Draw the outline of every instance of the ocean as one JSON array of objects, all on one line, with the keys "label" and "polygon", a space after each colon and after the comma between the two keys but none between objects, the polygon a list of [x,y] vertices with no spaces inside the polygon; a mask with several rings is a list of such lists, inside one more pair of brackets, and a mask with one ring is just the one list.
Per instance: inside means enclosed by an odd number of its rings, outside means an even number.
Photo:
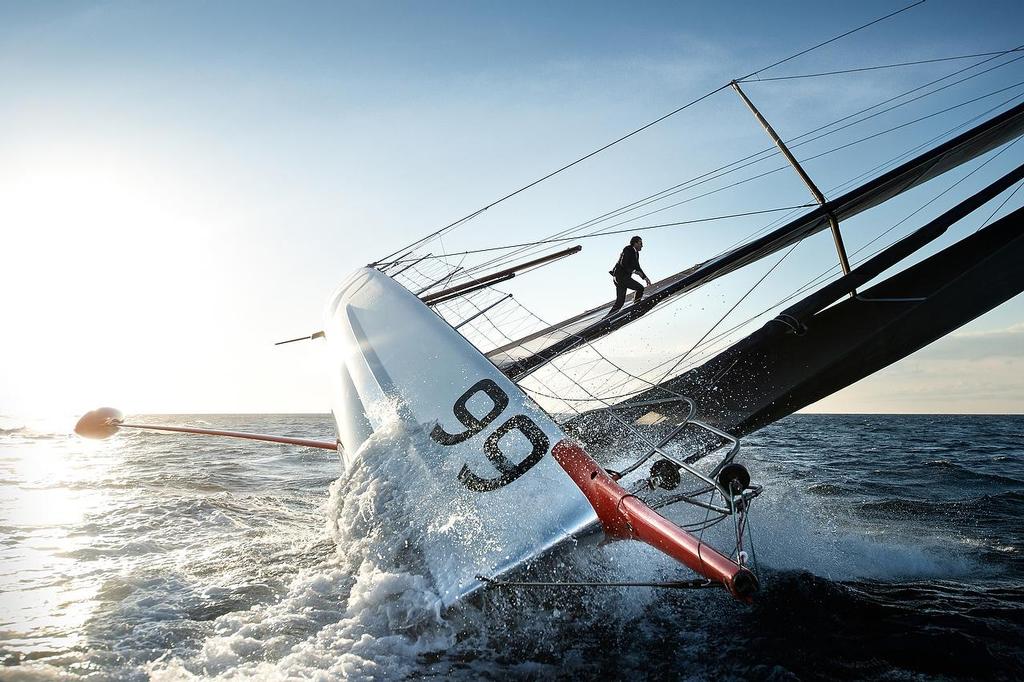
[{"label": "ocean", "polygon": [[[794,415],[743,439],[740,457],[766,490],[751,509],[751,531],[762,589],[750,606],[718,590],[663,590],[648,588],[524,588],[489,590],[448,611],[440,611],[428,580],[406,561],[414,536],[392,502],[404,481],[358,470],[344,478],[335,454],[290,446],[151,432],[125,432],[106,442],[86,442],[60,429],[0,417],[0,679],[494,679],[895,680],[1024,679],[1024,416]],[[525,580],[688,578],[685,570],[636,542],[612,542],[588,550],[566,545],[517,576]],[[150,420],[334,440],[328,415],[152,415]],[[400,457],[399,445],[384,440],[369,457]]]}]

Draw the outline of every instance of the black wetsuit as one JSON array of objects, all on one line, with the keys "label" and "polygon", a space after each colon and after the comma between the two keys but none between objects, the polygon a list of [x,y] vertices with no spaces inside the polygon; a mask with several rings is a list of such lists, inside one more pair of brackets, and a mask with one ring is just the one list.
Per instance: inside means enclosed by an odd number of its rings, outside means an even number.
[{"label": "black wetsuit", "polygon": [[633,273],[638,273],[646,279],[646,275],[639,264],[639,253],[633,246],[627,245],[623,250],[616,265],[610,272],[613,277],[616,290],[616,299],[608,315],[613,314],[623,307],[625,300],[626,289],[630,289],[635,291],[633,303],[635,304],[643,298],[644,287],[632,278]]}]

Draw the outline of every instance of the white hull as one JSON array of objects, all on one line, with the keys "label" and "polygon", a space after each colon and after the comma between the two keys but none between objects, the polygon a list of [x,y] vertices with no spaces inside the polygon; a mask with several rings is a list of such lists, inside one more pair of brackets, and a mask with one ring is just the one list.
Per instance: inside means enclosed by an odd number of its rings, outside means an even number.
[{"label": "white hull", "polygon": [[348,278],[328,303],[324,329],[332,360],[333,406],[343,463],[348,470],[357,463],[362,443],[397,417],[418,446],[394,452],[395,457],[416,458],[407,468],[409,499],[422,532],[422,555],[444,605],[449,605],[483,585],[475,576],[495,576],[514,568],[598,521],[585,495],[549,453],[565,436],[557,424],[462,336],[408,291],[374,269],[361,269]]}]

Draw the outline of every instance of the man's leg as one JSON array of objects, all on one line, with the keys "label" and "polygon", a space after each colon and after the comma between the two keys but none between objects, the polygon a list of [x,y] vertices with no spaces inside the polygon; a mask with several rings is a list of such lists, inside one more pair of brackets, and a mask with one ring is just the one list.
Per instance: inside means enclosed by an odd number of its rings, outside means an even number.
[{"label": "man's leg", "polygon": [[[644,286],[631,278],[625,283],[625,287],[635,291],[633,302],[634,305],[639,302],[642,298],[645,290]],[[625,293],[623,290],[623,298]]]},{"label": "man's leg", "polygon": [[608,315],[609,316],[621,309],[624,304],[627,284],[617,279],[614,282],[616,290],[616,299]]}]

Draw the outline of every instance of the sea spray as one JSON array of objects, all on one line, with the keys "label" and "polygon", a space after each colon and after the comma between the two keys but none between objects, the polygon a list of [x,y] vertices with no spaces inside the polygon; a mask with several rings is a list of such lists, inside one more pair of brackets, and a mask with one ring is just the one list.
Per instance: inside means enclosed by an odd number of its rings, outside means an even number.
[{"label": "sea spray", "polygon": [[150,671],[155,679],[179,679],[193,676],[231,678],[283,679],[310,677],[360,679],[398,678],[414,670],[418,654],[445,649],[454,642],[454,630],[441,615],[441,600],[423,566],[423,527],[416,519],[415,498],[409,495],[409,482],[420,478],[421,457],[413,456],[420,443],[416,433],[395,416],[387,420],[361,448],[350,471],[334,482],[325,508],[327,529],[336,544],[336,554],[323,564],[299,572],[279,602],[221,616],[214,624],[214,632],[194,658],[156,662]]},{"label": "sea spray", "polygon": [[[765,493],[754,502],[749,519],[748,546],[753,542],[755,556],[762,568],[774,571],[808,571],[831,580],[876,580],[912,579],[964,576],[981,568],[959,552],[962,548],[945,540],[931,539],[919,533],[911,535],[896,524],[869,524],[856,512],[857,507],[836,504],[835,494],[821,494],[822,484],[803,485],[786,476],[785,472],[767,462],[756,468],[768,475],[758,481],[765,485]],[[720,546],[727,546],[723,537]]]}]

